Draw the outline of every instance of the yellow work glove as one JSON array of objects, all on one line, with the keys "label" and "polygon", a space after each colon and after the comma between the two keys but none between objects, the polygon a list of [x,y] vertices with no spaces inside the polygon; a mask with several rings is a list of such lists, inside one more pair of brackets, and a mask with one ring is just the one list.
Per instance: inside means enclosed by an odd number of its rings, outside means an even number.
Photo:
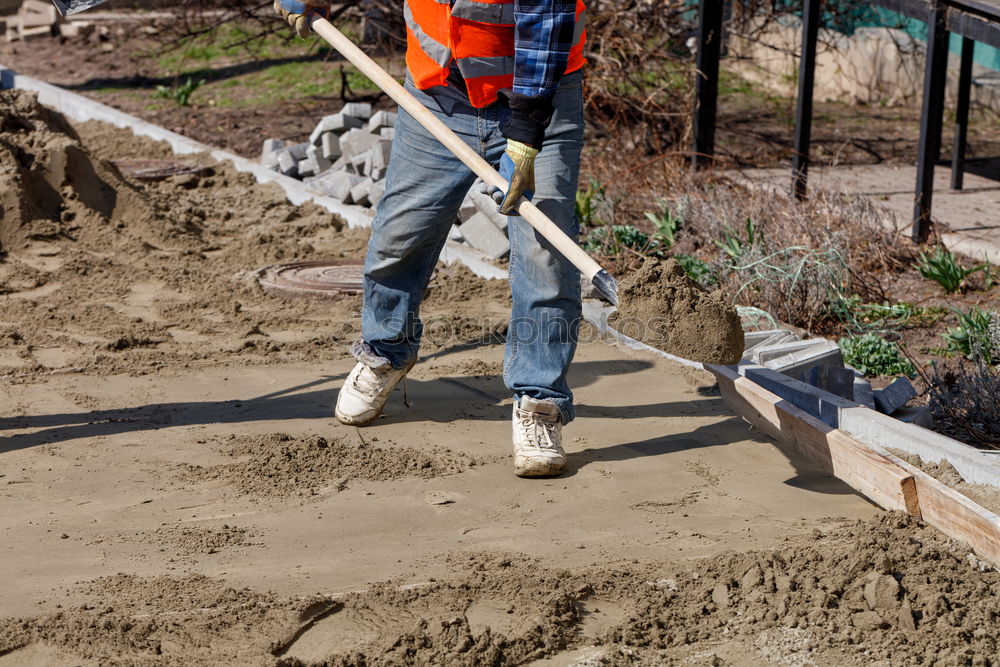
[{"label": "yellow work glove", "polygon": [[499,204],[498,209],[504,215],[517,215],[516,206],[522,195],[530,200],[534,193],[535,186],[534,165],[539,149],[508,138],[506,150],[500,160],[499,169],[500,175],[508,182],[509,186],[505,194],[497,190],[490,193]]},{"label": "yellow work glove", "polygon": [[274,0],[274,12],[287,22],[301,38],[306,38],[309,34],[312,21],[317,18],[329,18],[331,9],[331,0]]}]

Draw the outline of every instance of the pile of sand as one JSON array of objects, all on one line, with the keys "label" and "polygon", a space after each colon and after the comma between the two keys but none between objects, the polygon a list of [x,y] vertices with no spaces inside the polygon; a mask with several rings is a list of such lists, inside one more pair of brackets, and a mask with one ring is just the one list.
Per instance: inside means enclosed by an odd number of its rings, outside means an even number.
[{"label": "pile of sand", "polygon": [[255,498],[299,496],[315,496],[323,492],[344,490],[352,479],[383,481],[409,477],[429,478],[461,472],[478,463],[473,457],[441,448],[429,453],[408,447],[378,447],[360,440],[349,442],[346,438],[313,436],[295,437],[281,433],[263,435],[233,435],[223,441],[222,448],[227,455],[236,458],[235,462],[210,467],[186,466],[184,475],[192,479],[207,480],[221,479],[231,484],[241,492]]},{"label": "pile of sand", "polygon": [[673,259],[662,261],[648,258],[640,268],[624,278],[619,285],[619,308],[608,321],[627,335],[656,348],[683,358],[704,363],[735,364],[741,358],[744,348],[743,331],[739,317],[733,305],[718,291],[710,293],[687,276],[683,268]]},{"label": "pile of sand", "polygon": [[765,550],[722,555],[696,561],[640,564],[631,561],[566,570],[548,567],[543,561],[514,553],[454,553],[434,557],[450,573],[436,580],[403,587],[391,581],[336,599],[290,600],[246,590],[238,591],[205,577],[145,579],[126,575],[100,579],[69,592],[86,600],[83,605],[52,615],[0,621],[0,655],[36,641],[58,649],[57,655],[102,660],[216,663],[240,659],[245,664],[315,664],[522,664],[584,645],[597,646],[597,664],[729,664],[719,656],[739,656],[739,664],[986,664],[1000,649],[995,623],[1000,614],[1000,572],[981,572],[966,550],[902,515],[888,515],[816,536],[814,541]]}]

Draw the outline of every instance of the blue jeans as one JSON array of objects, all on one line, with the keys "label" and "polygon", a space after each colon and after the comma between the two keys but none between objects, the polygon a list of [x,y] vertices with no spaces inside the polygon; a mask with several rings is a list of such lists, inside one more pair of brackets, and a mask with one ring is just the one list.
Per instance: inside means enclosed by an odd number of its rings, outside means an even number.
[{"label": "blue jeans", "polygon": [[[386,190],[377,207],[364,268],[364,295],[362,313],[362,338],[377,356],[385,357],[396,368],[404,367],[417,356],[422,330],[419,312],[421,298],[465,195],[476,180],[472,173],[404,110],[400,109],[386,179]],[[513,304],[505,351],[504,380],[517,399],[523,395],[557,404],[565,424],[575,417],[566,372],[575,352],[581,309],[579,271],[518,216],[508,218],[510,246],[509,274]],[[554,101],[555,111],[535,166],[536,187],[533,201],[565,232],[575,239],[579,231],[574,209],[583,139],[582,72],[565,75]],[[491,164],[498,163],[507,143],[500,130],[510,111],[499,102],[479,110],[470,105],[463,89],[445,85],[421,92],[407,80],[407,89]]]}]

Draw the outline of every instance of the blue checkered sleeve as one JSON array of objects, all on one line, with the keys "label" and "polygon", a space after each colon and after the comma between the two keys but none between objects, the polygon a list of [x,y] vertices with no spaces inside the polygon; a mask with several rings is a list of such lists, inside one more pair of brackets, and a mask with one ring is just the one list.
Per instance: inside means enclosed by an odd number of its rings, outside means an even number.
[{"label": "blue checkered sleeve", "polygon": [[569,53],[573,45],[576,19],[576,0],[515,0],[514,14],[515,20],[515,61],[513,93],[530,97],[552,98],[567,67]]}]

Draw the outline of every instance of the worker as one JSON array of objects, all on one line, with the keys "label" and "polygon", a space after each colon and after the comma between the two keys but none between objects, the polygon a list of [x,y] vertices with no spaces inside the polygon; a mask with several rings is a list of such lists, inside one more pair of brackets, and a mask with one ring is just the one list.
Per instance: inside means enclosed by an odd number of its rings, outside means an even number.
[{"label": "worker", "polygon": [[[585,35],[583,0],[405,0],[407,90],[491,164],[499,163],[500,173],[509,184],[507,190],[483,187],[507,217],[510,246],[509,275],[513,302],[504,358],[504,379],[514,398],[512,419],[515,473],[525,478],[558,475],[567,469],[560,429],[574,419],[573,399],[566,374],[575,352],[582,308],[578,270],[515,212],[520,197],[528,197],[574,240],[578,236],[575,203],[584,130],[581,87]],[[377,419],[389,395],[416,362],[421,335],[420,301],[463,199],[474,184],[475,175],[411,116],[400,108],[382,197],[378,202],[364,267],[361,339],[351,349],[357,363],[339,392],[335,414],[340,423],[361,426]],[[314,17],[329,17],[329,0],[275,0],[275,10],[304,38]]]}]

